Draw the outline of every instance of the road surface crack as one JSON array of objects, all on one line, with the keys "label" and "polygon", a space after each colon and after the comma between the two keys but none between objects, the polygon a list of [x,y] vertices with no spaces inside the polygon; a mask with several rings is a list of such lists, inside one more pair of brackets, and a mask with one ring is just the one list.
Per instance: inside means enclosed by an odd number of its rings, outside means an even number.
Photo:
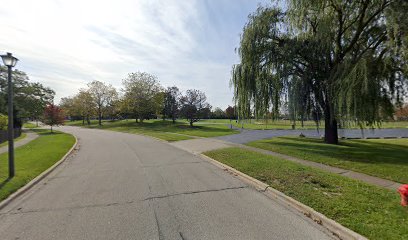
[{"label": "road surface crack", "polygon": [[245,186],[241,186],[237,187],[233,187],[217,189],[204,190],[198,191],[191,191],[179,193],[172,194],[168,194],[164,195],[151,197],[144,199],[144,201],[156,199],[161,199],[166,198],[183,195],[189,195],[201,193],[216,192],[224,191],[242,189],[247,187]]},{"label": "road surface crack", "polygon": [[180,231],[179,233],[181,240],[186,240],[186,239]]},{"label": "road surface crack", "polygon": [[147,165],[141,166],[144,168],[148,168],[163,167],[175,165],[179,165],[192,164],[203,163],[203,161],[196,161],[192,162],[179,162],[171,163],[156,165]]}]

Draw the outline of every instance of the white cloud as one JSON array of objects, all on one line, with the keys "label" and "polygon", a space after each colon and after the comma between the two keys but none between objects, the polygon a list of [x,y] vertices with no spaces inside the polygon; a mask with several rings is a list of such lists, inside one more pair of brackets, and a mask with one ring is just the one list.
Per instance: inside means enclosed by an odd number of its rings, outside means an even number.
[{"label": "white cloud", "polygon": [[[218,16],[213,13],[215,7],[209,12],[202,0],[181,1],[177,0],[94,0],[65,0],[16,0],[10,1],[0,0],[2,7],[0,11],[0,52],[11,52],[20,59],[18,68],[28,73],[33,81],[39,81],[57,91],[56,99],[73,94],[87,83],[95,79],[108,82],[119,88],[122,80],[130,71],[145,71],[156,74],[164,86],[178,85],[181,89],[195,88],[205,91],[212,105],[224,107],[231,103],[232,93],[228,86],[231,66],[235,60],[233,50],[238,41],[238,32],[250,10],[245,10],[238,28],[226,24],[234,24],[234,12],[230,12],[231,16],[219,16],[217,21],[211,22]],[[240,0],[253,7],[257,5],[253,1]],[[223,5],[230,4],[233,0],[218,2]],[[226,17],[227,22],[220,21],[220,17]],[[206,4],[216,4],[218,1],[210,1]],[[225,30],[230,28],[235,30],[231,32]],[[213,57],[219,54],[220,60]]]}]

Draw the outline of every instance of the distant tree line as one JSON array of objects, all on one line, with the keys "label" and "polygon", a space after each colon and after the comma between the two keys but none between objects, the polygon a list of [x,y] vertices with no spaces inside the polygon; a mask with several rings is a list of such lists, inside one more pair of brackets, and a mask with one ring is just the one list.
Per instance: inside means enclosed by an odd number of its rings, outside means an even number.
[{"label": "distant tree line", "polygon": [[90,124],[90,119],[97,118],[100,125],[103,119],[115,120],[116,119],[135,119],[136,122],[142,122],[145,120],[158,118],[167,119],[171,119],[174,124],[177,119],[182,118],[187,120],[191,126],[200,119],[211,118],[233,118],[235,113],[232,108],[233,113],[222,110],[216,107],[215,111],[211,111],[212,107],[207,101],[205,93],[196,89],[189,89],[183,93],[175,86],[165,88],[159,82],[156,76],[145,72],[130,73],[122,82],[122,87],[119,92],[112,85],[98,81],[94,81],[88,84],[87,88],[81,89],[74,96],[61,98],[60,106],[71,120],[82,120],[84,124]]}]

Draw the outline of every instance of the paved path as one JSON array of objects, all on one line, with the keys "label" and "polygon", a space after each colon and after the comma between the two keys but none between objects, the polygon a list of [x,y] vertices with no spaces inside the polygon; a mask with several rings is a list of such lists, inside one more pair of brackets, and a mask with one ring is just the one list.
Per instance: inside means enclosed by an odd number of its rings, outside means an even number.
[{"label": "paved path", "polygon": [[197,156],[163,142],[142,136],[103,130],[68,127],[60,128],[78,136],[80,146],[77,152],[41,182],[0,211],[0,235],[2,240],[17,239],[192,239],[332,239],[318,224],[300,214],[290,210],[243,183],[238,179]]},{"label": "paved path", "polygon": [[[26,135],[26,137],[20,140],[14,142],[14,147],[16,148],[24,145],[30,142],[38,137],[38,134],[35,133],[31,131],[25,131]],[[0,154],[7,152],[8,152],[8,145],[4,145],[6,146],[0,147]]]},{"label": "paved path", "polygon": [[384,179],[357,172],[336,167],[329,166],[324,164],[305,160],[290,156],[266,150],[235,143],[227,142],[222,140],[211,138],[206,139],[198,139],[181,141],[170,143],[175,146],[190,152],[196,154],[208,151],[220,149],[228,147],[238,147],[247,149],[253,151],[268,155],[279,157],[290,161],[317,168],[333,173],[337,174],[365,182],[374,185],[381,187],[387,188],[391,190],[396,190],[402,185],[399,183]]},{"label": "paved path", "polygon": [[[308,137],[320,137],[324,135],[324,129],[322,129],[318,132],[317,130],[250,130],[244,129],[238,134],[229,135],[225,136],[217,137],[217,139],[223,140],[228,142],[244,144],[253,141],[275,137],[284,136],[294,135],[298,136],[302,133]],[[354,138],[376,138],[399,137],[403,137],[408,138],[408,128],[403,128],[399,129],[380,129],[370,130],[348,129],[339,129],[339,137]]]}]

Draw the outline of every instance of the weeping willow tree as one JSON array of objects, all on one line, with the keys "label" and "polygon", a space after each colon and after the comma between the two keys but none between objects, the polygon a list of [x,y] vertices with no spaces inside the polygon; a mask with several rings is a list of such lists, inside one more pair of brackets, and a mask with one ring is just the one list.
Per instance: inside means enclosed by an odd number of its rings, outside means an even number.
[{"label": "weeping willow tree", "polygon": [[240,63],[233,66],[231,84],[234,89],[234,97],[240,117],[250,117],[251,107],[259,117],[271,110],[277,114],[280,106],[288,99],[288,106],[296,106],[296,114],[305,114],[323,112],[325,124],[325,143],[338,144],[338,121],[353,121],[362,126],[378,124],[383,118],[392,114],[395,103],[402,102],[407,74],[406,64],[407,56],[407,26],[404,16],[408,10],[408,4],[403,0],[286,0],[283,5],[285,9],[274,7],[259,7],[256,12],[250,15],[247,23],[244,27],[238,51]]}]

